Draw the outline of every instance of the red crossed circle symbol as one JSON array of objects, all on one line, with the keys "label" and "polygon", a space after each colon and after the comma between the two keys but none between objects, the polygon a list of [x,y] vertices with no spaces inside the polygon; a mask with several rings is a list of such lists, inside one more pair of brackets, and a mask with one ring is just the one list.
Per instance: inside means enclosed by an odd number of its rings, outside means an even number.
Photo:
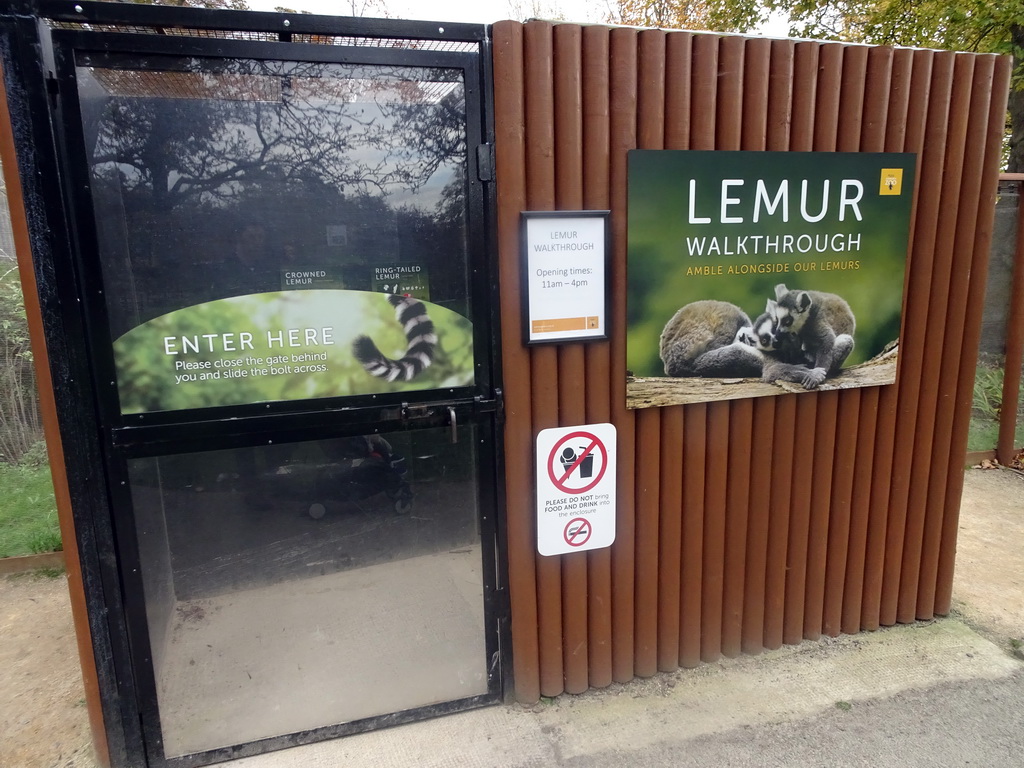
[{"label": "red crossed circle symbol", "polygon": [[[607,450],[601,441],[591,433],[583,431],[577,431],[569,434],[560,439],[552,449],[549,455],[547,465],[549,478],[555,487],[564,493],[577,494],[585,492],[593,488],[600,482],[604,475],[608,464]],[[588,484],[579,488],[572,488],[565,484],[567,480],[586,457],[596,449],[601,454],[601,467],[595,478]],[[560,463],[558,458],[561,447],[571,439],[582,439],[589,442],[571,466],[567,467],[560,477],[555,473],[555,464]]]}]

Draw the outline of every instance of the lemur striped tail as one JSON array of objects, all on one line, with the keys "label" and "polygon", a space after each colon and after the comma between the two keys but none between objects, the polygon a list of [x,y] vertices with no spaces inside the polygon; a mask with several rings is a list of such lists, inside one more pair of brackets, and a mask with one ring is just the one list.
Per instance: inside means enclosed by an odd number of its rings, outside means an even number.
[{"label": "lemur striped tail", "polygon": [[353,341],[353,354],[367,372],[376,377],[383,378],[390,382],[399,381],[410,381],[431,364],[438,339],[432,322],[427,315],[425,305],[417,299],[389,294],[388,301],[395,307],[397,320],[403,327],[407,341],[407,348],[403,357],[396,361],[384,356],[371,338],[362,334]]}]

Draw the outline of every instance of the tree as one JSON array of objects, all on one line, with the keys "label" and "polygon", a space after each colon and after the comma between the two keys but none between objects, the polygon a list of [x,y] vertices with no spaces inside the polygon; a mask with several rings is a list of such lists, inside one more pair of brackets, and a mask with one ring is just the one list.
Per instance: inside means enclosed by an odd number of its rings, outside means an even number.
[{"label": "tree", "polygon": [[647,27],[701,30],[715,30],[725,32],[744,32],[753,29],[762,21],[763,7],[755,0],[616,0],[610,3],[606,20],[611,23]]},{"label": "tree", "polygon": [[768,9],[790,13],[790,33],[795,36],[880,44],[915,46],[990,53],[1011,54],[1016,58],[1009,106],[1010,128],[1008,170],[1012,172],[1024,171],[1024,66],[1021,58],[1024,53],[1024,0],[1006,0],[996,3],[989,0],[843,0],[825,5],[812,0],[767,0]]},{"label": "tree", "polygon": [[886,45],[896,45],[989,53],[1011,54],[1016,58],[1009,104],[1008,172],[1024,172],[1024,0],[1005,0],[999,3],[988,0],[837,0],[827,3],[815,0],[637,0],[609,0],[610,10],[607,21],[642,26],[716,30],[726,32],[750,32],[767,20],[770,13],[789,14],[790,34],[795,37]]}]

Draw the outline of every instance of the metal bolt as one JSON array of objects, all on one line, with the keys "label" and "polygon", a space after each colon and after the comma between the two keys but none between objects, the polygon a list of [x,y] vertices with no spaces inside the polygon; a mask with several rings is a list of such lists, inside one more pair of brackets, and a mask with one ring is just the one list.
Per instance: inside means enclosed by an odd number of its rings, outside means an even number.
[{"label": "metal bolt", "polygon": [[444,27],[439,27],[439,33],[442,34],[446,31],[445,30]]},{"label": "metal bolt", "polygon": [[283,26],[288,27],[290,26],[290,20],[286,19],[283,22]]},{"label": "metal bolt", "polygon": [[83,13],[84,9],[81,5],[76,5],[74,8],[75,12],[79,13]]}]

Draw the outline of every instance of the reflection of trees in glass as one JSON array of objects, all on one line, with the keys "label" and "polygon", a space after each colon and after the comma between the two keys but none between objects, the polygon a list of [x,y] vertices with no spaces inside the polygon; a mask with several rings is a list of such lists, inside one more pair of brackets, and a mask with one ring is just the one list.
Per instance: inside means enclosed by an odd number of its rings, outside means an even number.
[{"label": "reflection of trees in glass", "polygon": [[[385,192],[422,186],[442,165],[460,161],[465,151],[465,104],[461,84],[450,80],[450,72],[432,69],[429,76],[446,78],[437,82],[421,82],[423,71],[397,67],[368,68],[309,63],[225,61],[216,72],[204,71],[205,63],[192,58],[176,71],[93,69],[90,74],[114,97],[99,112],[92,162],[95,174],[108,179],[116,175],[125,193],[148,192],[148,203],[162,211],[193,195],[207,201],[231,199],[254,173],[269,173],[286,181],[315,178],[345,193]],[[432,92],[439,90],[445,94],[435,101]]]},{"label": "reflection of trees in glass", "polygon": [[465,312],[466,223],[465,219],[466,149],[465,99],[460,70],[290,62],[149,58],[145,60],[100,58],[79,70],[85,133],[90,146],[93,189],[105,282],[119,287],[109,306],[114,337],[137,324],[177,308],[232,295],[280,290],[282,269],[321,267],[345,276],[345,287],[367,289],[367,273],[376,263],[422,263],[429,266],[434,300]]}]

